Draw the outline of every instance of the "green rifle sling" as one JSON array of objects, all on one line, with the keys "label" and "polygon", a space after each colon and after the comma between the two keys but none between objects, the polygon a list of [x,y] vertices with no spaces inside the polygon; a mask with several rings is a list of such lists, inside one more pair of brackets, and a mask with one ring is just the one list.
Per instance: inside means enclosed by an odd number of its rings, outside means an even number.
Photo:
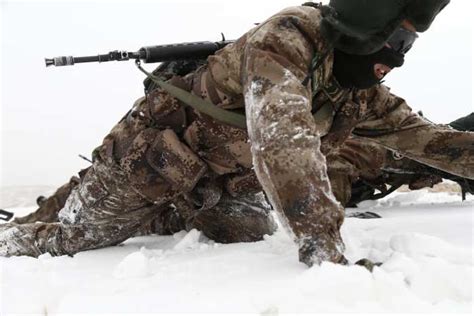
[{"label": "green rifle sling", "polygon": [[[242,129],[247,129],[245,115],[236,113],[232,111],[226,110],[218,107],[212,103],[201,98],[187,91],[177,87],[162,80],[142,68],[138,59],[136,63],[139,70],[143,72],[148,78],[172,96],[199,112],[209,116],[218,121],[225,124]],[[313,116],[316,122],[327,120],[332,113],[332,108],[321,107]]]},{"label": "green rifle sling", "polygon": [[199,112],[207,115],[222,123],[242,129],[246,129],[246,119],[245,115],[240,114],[227,110],[218,107],[212,103],[201,98],[187,91],[177,87],[162,80],[148,72],[141,67],[139,62],[136,62],[137,66],[142,72],[146,74],[148,78],[172,96]]}]

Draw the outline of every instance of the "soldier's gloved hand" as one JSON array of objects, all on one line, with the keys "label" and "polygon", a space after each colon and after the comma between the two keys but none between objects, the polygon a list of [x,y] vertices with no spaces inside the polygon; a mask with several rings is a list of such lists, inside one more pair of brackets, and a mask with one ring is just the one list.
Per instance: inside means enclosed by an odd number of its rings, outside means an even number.
[{"label": "soldier's gloved hand", "polygon": [[383,264],[381,263],[375,263],[368,259],[364,258],[362,259],[361,259],[356,262],[355,261],[355,265],[359,265],[365,267],[368,271],[372,272],[375,266],[380,266]]}]

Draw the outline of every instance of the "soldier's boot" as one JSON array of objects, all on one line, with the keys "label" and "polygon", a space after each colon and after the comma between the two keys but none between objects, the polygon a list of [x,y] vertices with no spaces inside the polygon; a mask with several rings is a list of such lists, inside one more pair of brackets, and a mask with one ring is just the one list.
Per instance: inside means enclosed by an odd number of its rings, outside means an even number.
[{"label": "soldier's boot", "polygon": [[209,238],[221,243],[248,242],[252,242],[262,240],[265,235],[270,235],[276,230],[277,226],[270,213],[271,209],[270,205],[266,201],[262,194],[251,194],[233,197],[226,193],[224,193],[218,203],[214,206],[210,208],[199,210],[192,220],[192,227],[202,231]]},{"label": "soldier's boot", "polygon": [[56,190],[54,194],[47,198],[42,196],[37,198],[38,209],[32,213],[22,217],[18,217],[13,220],[12,223],[21,224],[40,222],[50,223],[54,222],[58,222],[58,215],[59,211],[63,208],[67,198],[70,194],[72,189],[78,185],[80,181],[78,177],[72,177],[69,182],[65,184]]},{"label": "soldier's boot", "polygon": [[47,199],[45,196],[41,195],[42,196],[38,196],[36,200],[37,206],[41,207],[43,204]]}]

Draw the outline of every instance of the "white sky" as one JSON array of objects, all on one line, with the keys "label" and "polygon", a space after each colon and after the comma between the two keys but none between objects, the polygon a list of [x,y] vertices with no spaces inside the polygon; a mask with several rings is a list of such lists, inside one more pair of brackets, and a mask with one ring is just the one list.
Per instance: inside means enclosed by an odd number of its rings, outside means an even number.
[{"label": "white sky", "polygon": [[[286,0],[232,1],[215,0],[201,1],[180,1],[174,0],[136,1],[9,1],[1,0],[1,99],[0,182],[1,186],[20,185],[61,185],[80,169],[89,165],[76,156],[80,153],[88,156],[116,122],[128,111],[135,99],[142,97],[142,74],[137,71],[132,61],[77,65],[73,67],[45,68],[44,57],[93,55],[117,49],[134,51],[143,46],[201,40],[219,40],[222,31],[228,39],[236,39],[256,22],[260,22],[286,6],[297,5],[305,1]],[[386,81],[394,93],[404,97],[415,110],[422,110],[428,118],[436,122],[447,122],[473,111],[472,98],[472,19],[473,5],[471,0],[453,0],[427,33],[422,34],[407,58],[404,67],[391,73]]]}]

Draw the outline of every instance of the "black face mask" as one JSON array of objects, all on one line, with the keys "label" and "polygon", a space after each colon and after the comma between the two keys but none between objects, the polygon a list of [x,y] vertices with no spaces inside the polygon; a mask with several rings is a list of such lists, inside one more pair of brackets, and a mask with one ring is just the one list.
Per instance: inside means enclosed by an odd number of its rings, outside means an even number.
[{"label": "black face mask", "polygon": [[374,70],[374,64],[383,64],[391,68],[401,67],[404,62],[404,54],[387,47],[385,47],[375,53],[368,55],[357,55],[347,54],[339,50],[335,49],[334,54],[333,74],[339,83],[343,88],[348,88],[367,89],[381,82],[376,76]]}]

